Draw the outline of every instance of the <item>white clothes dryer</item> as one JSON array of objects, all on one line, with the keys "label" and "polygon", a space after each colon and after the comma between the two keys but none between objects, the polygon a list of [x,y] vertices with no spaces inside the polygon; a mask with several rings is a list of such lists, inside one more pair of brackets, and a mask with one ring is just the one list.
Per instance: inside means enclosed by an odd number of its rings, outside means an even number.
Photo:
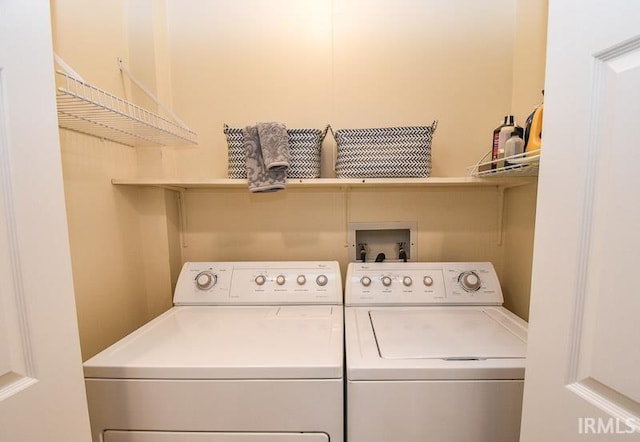
[{"label": "white clothes dryer", "polygon": [[503,295],[493,266],[489,263],[350,263],[346,279],[345,314],[347,392],[347,441],[352,442],[387,442],[393,440],[408,442],[513,442],[519,440],[527,333],[527,323],[502,307]]},{"label": "white clothes dryer", "polygon": [[181,271],[174,295],[174,307],[84,363],[84,367],[93,442],[343,442],[343,326],[342,283],[338,262],[209,262],[205,263],[186,263]]}]

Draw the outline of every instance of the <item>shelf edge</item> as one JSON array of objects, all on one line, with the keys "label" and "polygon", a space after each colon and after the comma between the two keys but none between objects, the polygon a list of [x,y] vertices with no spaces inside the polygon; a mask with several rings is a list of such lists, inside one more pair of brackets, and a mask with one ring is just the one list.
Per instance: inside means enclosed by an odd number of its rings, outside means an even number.
[{"label": "shelf edge", "polygon": [[[287,186],[293,188],[353,188],[418,187],[488,187],[507,188],[523,186],[537,181],[536,177],[487,178],[471,177],[431,177],[429,178],[356,178],[345,179],[333,178],[301,179],[287,179]],[[210,179],[130,178],[115,178],[111,180],[113,185],[148,187],[159,187],[174,190],[199,189],[224,189],[247,188],[247,179],[236,179],[218,178]]]}]

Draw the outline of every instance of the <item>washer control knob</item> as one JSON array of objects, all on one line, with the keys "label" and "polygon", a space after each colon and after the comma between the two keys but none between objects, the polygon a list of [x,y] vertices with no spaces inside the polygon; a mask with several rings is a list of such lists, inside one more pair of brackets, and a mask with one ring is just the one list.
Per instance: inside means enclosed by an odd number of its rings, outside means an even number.
[{"label": "washer control knob", "polygon": [[302,275],[298,275],[296,280],[298,285],[304,285],[306,282],[306,278],[305,276],[301,274]]},{"label": "washer control knob", "polygon": [[263,275],[259,275],[255,277],[255,280],[254,280],[257,285],[260,286],[264,285],[266,281],[266,277]]},{"label": "washer control knob", "polygon": [[360,279],[360,283],[365,287],[366,287],[370,286],[372,281],[370,277],[366,276],[364,276]]},{"label": "washer control knob", "polygon": [[403,282],[404,286],[408,287],[412,285],[413,282],[411,277],[409,276],[404,276],[403,278]]},{"label": "washer control knob", "polygon": [[385,287],[389,287],[391,285],[392,281],[391,277],[387,276],[383,276],[382,279],[382,283]]},{"label": "washer control knob", "polygon": [[286,277],[283,275],[281,274],[276,277],[276,283],[281,286],[285,284],[286,280]]},{"label": "washer control knob", "polygon": [[317,285],[320,286],[326,286],[328,282],[328,278],[326,275],[322,274],[321,274],[317,276],[316,281]]},{"label": "washer control knob", "polygon": [[464,290],[468,292],[474,292],[479,290],[481,286],[481,281],[478,275],[473,271],[465,271],[459,275],[458,280]]},{"label": "washer control knob", "polygon": [[217,276],[209,271],[203,271],[198,273],[195,279],[195,283],[198,290],[208,290],[216,284],[217,280]]},{"label": "washer control knob", "polygon": [[423,282],[425,286],[429,287],[433,285],[434,281],[432,277],[430,276],[426,276],[423,278]]}]

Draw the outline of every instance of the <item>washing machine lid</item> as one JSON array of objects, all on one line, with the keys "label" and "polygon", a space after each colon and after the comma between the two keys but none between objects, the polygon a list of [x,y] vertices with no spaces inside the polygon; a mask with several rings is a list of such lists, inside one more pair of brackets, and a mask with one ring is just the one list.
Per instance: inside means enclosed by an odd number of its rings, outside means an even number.
[{"label": "washing machine lid", "polygon": [[343,366],[343,306],[329,305],[292,306],[176,306],[84,363],[84,373],[87,378],[149,379],[309,379],[342,378]]},{"label": "washing machine lid", "polygon": [[349,381],[386,380],[520,380],[524,378],[527,332],[527,323],[501,306],[434,306],[430,307],[345,307],[346,372]]},{"label": "washing machine lid", "polygon": [[431,359],[454,360],[477,360],[511,358],[524,358],[526,354],[526,345],[524,341],[481,308],[457,308],[453,309],[423,309],[412,311],[383,310],[373,311],[369,313],[379,352],[381,357],[387,359]]},{"label": "washing machine lid", "polygon": [[318,432],[224,432],[182,431],[178,432],[168,431],[128,431],[108,430],[104,432],[104,442],[328,442],[329,438],[326,433]]}]

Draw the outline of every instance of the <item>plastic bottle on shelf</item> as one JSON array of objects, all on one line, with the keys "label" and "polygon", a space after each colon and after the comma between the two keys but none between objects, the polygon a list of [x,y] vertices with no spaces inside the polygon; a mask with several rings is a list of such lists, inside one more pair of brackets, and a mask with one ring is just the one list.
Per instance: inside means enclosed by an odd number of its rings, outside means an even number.
[{"label": "plastic bottle on shelf", "polygon": [[[541,146],[543,112],[543,102],[535,108],[535,109],[528,117],[526,123],[526,129],[523,135],[523,137],[525,144],[524,152],[526,152],[528,157],[539,153]],[[542,94],[544,97],[544,90],[542,90]]]},{"label": "plastic bottle on shelf", "polygon": [[505,144],[504,153],[505,163],[505,167],[513,166],[516,162],[510,161],[510,158],[516,155],[521,155],[524,151],[524,141],[521,136],[521,130],[514,128]]},{"label": "plastic bottle on shelf", "polygon": [[505,144],[511,133],[515,129],[514,116],[512,115],[508,115],[504,117],[504,122],[493,131],[493,144],[491,168],[496,169],[504,167],[504,152]]},{"label": "plastic bottle on shelf", "polygon": [[530,116],[530,125],[528,125],[528,133],[526,145],[525,150],[528,154],[533,151],[537,151],[541,149],[542,126],[543,114],[543,105],[539,105],[536,109]]},{"label": "plastic bottle on shelf", "polygon": [[499,148],[500,132],[502,128],[506,126],[507,122],[507,118],[506,116],[504,122],[496,128],[494,129],[493,134],[492,154],[491,159],[491,169],[496,169],[499,156]]}]

